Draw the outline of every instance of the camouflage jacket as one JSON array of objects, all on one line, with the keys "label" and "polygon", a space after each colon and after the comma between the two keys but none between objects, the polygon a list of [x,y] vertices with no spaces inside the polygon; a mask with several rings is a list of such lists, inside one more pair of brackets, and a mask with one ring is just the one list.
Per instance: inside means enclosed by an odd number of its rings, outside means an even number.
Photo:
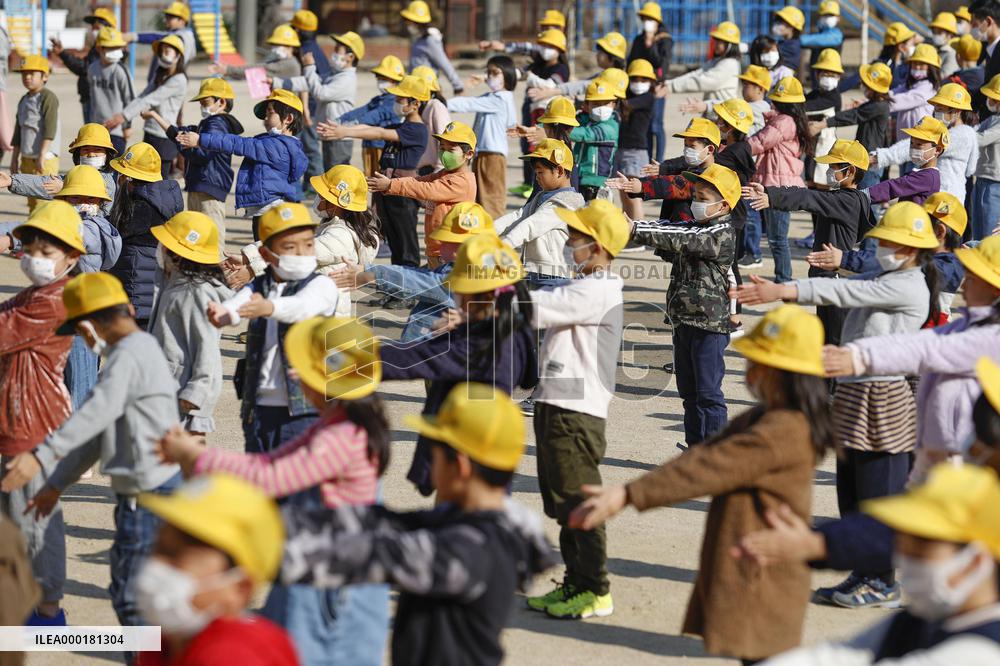
[{"label": "camouflage jacket", "polygon": [[719,333],[729,333],[729,272],[735,256],[735,233],[728,215],[701,224],[695,223],[677,224],[666,220],[654,221],[638,220],[629,244],[636,246],[646,245],[662,251],[665,259],[672,262],[671,278],[666,297],[667,322],[674,326],[683,324]]}]

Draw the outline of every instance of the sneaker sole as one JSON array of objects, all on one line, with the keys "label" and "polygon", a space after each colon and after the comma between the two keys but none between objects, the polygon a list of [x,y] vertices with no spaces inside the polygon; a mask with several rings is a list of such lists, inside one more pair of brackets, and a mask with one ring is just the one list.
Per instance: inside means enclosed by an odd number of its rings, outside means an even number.
[{"label": "sneaker sole", "polygon": [[832,605],[840,608],[851,609],[886,608],[884,609],[898,609],[902,607],[902,603],[901,600],[896,600],[863,604],[848,604],[839,602],[835,597],[832,601]]},{"label": "sneaker sole", "polygon": [[592,617],[606,617],[612,615],[614,610],[613,605],[612,607],[598,610],[592,610],[576,615],[571,615],[559,616],[553,615],[546,610],[546,614],[554,619],[563,620],[581,620],[588,619]]}]

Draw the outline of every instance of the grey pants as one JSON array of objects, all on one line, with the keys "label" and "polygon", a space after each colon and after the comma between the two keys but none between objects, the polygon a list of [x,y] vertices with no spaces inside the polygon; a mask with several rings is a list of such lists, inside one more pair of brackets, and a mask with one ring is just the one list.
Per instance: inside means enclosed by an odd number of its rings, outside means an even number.
[{"label": "grey pants", "polygon": [[[58,602],[63,596],[63,590],[66,578],[66,554],[64,521],[61,503],[57,503],[52,513],[47,517],[36,521],[33,513],[23,515],[28,502],[47,484],[43,474],[38,474],[22,488],[12,493],[0,493],[0,509],[19,527],[26,541],[28,555],[31,560],[33,573],[42,591],[42,602]],[[12,458],[3,456],[0,461],[4,468]]]},{"label": "grey pants", "polygon": [[353,148],[353,140],[345,140],[321,141],[322,149],[324,172],[337,165],[345,165],[350,164]]}]

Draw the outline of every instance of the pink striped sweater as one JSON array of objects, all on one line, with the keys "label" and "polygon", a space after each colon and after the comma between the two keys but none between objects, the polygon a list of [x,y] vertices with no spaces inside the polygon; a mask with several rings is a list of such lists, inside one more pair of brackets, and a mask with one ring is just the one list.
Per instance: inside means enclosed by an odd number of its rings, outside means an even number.
[{"label": "pink striped sweater", "polygon": [[284,497],[319,485],[325,506],[333,508],[343,505],[367,505],[375,502],[377,487],[377,462],[368,457],[366,431],[347,419],[342,410],[336,410],[332,414],[324,415],[307,431],[297,438],[285,443],[273,451],[261,454],[248,454],[214,448],[208,449],[198,457],[194,473],[227,472],[251,482],[273,497]]}]

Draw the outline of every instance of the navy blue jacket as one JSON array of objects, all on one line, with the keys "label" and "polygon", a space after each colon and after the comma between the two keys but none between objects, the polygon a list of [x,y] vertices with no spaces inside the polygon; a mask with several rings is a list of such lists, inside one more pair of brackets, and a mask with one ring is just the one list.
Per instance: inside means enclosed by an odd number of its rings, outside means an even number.
[{"label": "navy blue jacket", "polygon": [[[122,248],[120,256],[110,272],[120,279],[136,311],[136,320],[149,320],[153,304],[157,274],[156,249],[159,243],[150,232],[151,227],[160,225],[184,209],[180,187],[175,180],[163,180],[156,182],[133,181],[134,187],[130,195],[132,203],[131,211],[125,211],[124,222],[118,222],[118,231],[122,238]],[[119,191],[119,196],[124,196],[123,192]]]},{"label": "navy blue jacket", "polygon": [[[210,151],[199,148],[184,148],[179,151],[185,156],[185,189],[189,192],[202,192],[220,201],[225,201],[234,181],[234,173],[231,165],[232,155],[224,152]],[[180,128],[173,126],[167,130],[167,137],[175,141],[178,131],[193,131],[200,135],[211,134],[242,134],[244,128],[235,117],[227,113],[205,117],[198,125]]]},{"label": "navy blue jacket", "polygon": [[798,71],[801,54],[801,43],[798,37],[787,39],[778,42],[778,49],[782,64],[790,68],[794,71]]},{"label": "navy blue jacket", "polygon": [[236,208],[260,207],[278,200],[297,202],[301,199],[296,186],[305,173],[308,163],[301,141],[297,138],[273,133],[263,133],[251,138],[242,137],[234,134],[219,134],[213,133],[200,136],[199,145],[206,150],[245,156],[236,180]]},{"label": "navy blue jacket", "polygon": [[823,560],[810,562],[811,567],[821,569],[872,571],[887,571],[893,569],[893,552],[894,530],[865,513],[851,513],[839,520],[832,520],[816,526],[816,530],[823,535],[826,542],[827,557]]}]

